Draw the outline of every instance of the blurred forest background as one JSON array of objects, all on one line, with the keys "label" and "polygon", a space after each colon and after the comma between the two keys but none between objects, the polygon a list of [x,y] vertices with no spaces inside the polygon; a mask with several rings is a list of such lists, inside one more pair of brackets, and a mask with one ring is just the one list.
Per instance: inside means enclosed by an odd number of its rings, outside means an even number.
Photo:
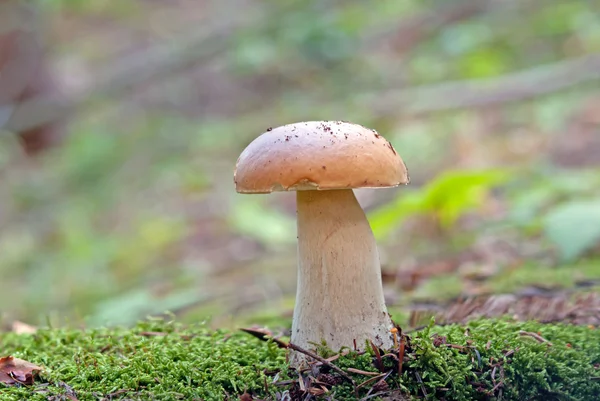
[{"label": "blurred forest background", "polygon": [[412,181],[407,188],[356,191],[379,241],[387,301],[397,321],[408,322],[411,311],[444,311],[464,297],[510,294],[510,299],[563,299],[573,294],[594,293],[600,282],[600,2],[583,0],[382,0],[378,1],[222,0],[39,0],[28,2],[5,0],[0,3],[0,318],[2,325],[17,320],[36,325],[87,325],[124,324],[169,310],[186,322],[212,316],[215,326],[291,315],[295,292],[296,269],[295,194],[238,195],[232,177],[237,156],[250,141],[270,127],[305,120],[347,120],[374,128],[390,140],[408,165]]}]

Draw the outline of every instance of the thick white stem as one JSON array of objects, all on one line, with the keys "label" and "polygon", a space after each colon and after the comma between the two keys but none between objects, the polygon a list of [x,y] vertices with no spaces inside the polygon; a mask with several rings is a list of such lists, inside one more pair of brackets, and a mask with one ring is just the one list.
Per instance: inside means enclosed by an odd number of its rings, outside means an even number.
[{"label": "thick white stem", "polygon": [[[326,342],[328,347],[336,351],[344,346],[364,350],[365,340],[371,340],[375,345],[390,349],[393,343],[390,332],[392,324],[385,305],[382,287],[379,255],[372,231],[364,213],[351,189],[321,191],[315,190],[297,191],[298,234],[298,272],[297,293],[290,341],[298,346],[314,350],[314,343]],[[293,352],[290,360],[293,366],[299,366],[305,358],[301,353]]]}]

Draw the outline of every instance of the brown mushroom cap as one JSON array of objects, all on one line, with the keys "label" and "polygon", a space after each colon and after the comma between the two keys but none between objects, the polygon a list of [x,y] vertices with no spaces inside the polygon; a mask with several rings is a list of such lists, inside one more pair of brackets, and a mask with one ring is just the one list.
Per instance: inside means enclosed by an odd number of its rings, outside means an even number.
[{"label": "brown mushroom cap", "polygon": [[356,124],[338,121],[312,121],[286,125],[269,130],[251,142],[238,158],[234,177],[237,193],[269,193],[275,191],[308,190],[323,190],[380,187],[391,187],[409,183],[409,178],[406,166],[391,144],[375,131]]}]

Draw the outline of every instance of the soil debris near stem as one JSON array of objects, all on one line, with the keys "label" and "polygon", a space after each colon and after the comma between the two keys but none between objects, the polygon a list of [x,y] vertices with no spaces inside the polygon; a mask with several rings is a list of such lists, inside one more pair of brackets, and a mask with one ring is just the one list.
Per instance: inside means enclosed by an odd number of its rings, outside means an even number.
[{"label": "soil debris near stem", "polygon": [[[341,399],[355,399],[366,400],[376,396],[382,399],[407,400],[414,396],[437,400],[492,399],[517,400],[524,393],[530,393],[533,398],[545,393],[545,386],[562,388],[570,383],[583,383],[598,376],[600,364],[593,364],[588,357],[583,357],[583,375],[571,374],[562,378],[553,377],[555,363],[563,363],[574,348],[569,337],[574,332],[600,334],[595,327],[589,326],[552,325],[533,322],[523,322],[476,320],[469,323],[467,327],[455,325],[435,326],[433,320],[424,329],[409,336],[401,333],[399,342],[404,346],[388,350],[379,349],[371,344],[362,352],[351,351],[335,354],[323,347],[318,348],[319,360],[310,361],[309,366],[299,371],[290,370],[289,376],[295,378],[281,383],[290,386],[286,392],[290,400],[312,400],[325,399],[332,394],[341,395]],[[545,374],[545,384],[539,383],[535,372],[539,369],[550,369]],[[581,395],[583,400],[593,400],[592,391]],[[600,353],[600,344],[593,344],[594,352]],[[533,362],[536,366],[535,371],[527,372]],[[524,384],[522,377],[533,381],[528,385]],[[600,384],[596,380],[593,385],[600,391]],[[600,355],[594,355],[591,360],[599,359]],[[452,382],[448,384],[448,373],[452,378]],[[352,382],[346,379],[346,375],[352,376]],[[580,342],[580,351],[585,346]]]}]

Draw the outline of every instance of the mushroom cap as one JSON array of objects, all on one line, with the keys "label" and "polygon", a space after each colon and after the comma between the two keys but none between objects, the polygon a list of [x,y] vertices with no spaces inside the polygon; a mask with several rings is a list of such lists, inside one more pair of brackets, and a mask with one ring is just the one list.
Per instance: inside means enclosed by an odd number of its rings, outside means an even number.
[{"label": "mushroom cap", "polygon": [[274,191],[350,189],[357,188],[393,187],[410,182],[406,166],[391,144],[374,130],[355,124],[339,121],[310,121],[286,125],[268,130],[251,142],[241,154],[237,161],[234,177],[237,193],[270,193]]}]

